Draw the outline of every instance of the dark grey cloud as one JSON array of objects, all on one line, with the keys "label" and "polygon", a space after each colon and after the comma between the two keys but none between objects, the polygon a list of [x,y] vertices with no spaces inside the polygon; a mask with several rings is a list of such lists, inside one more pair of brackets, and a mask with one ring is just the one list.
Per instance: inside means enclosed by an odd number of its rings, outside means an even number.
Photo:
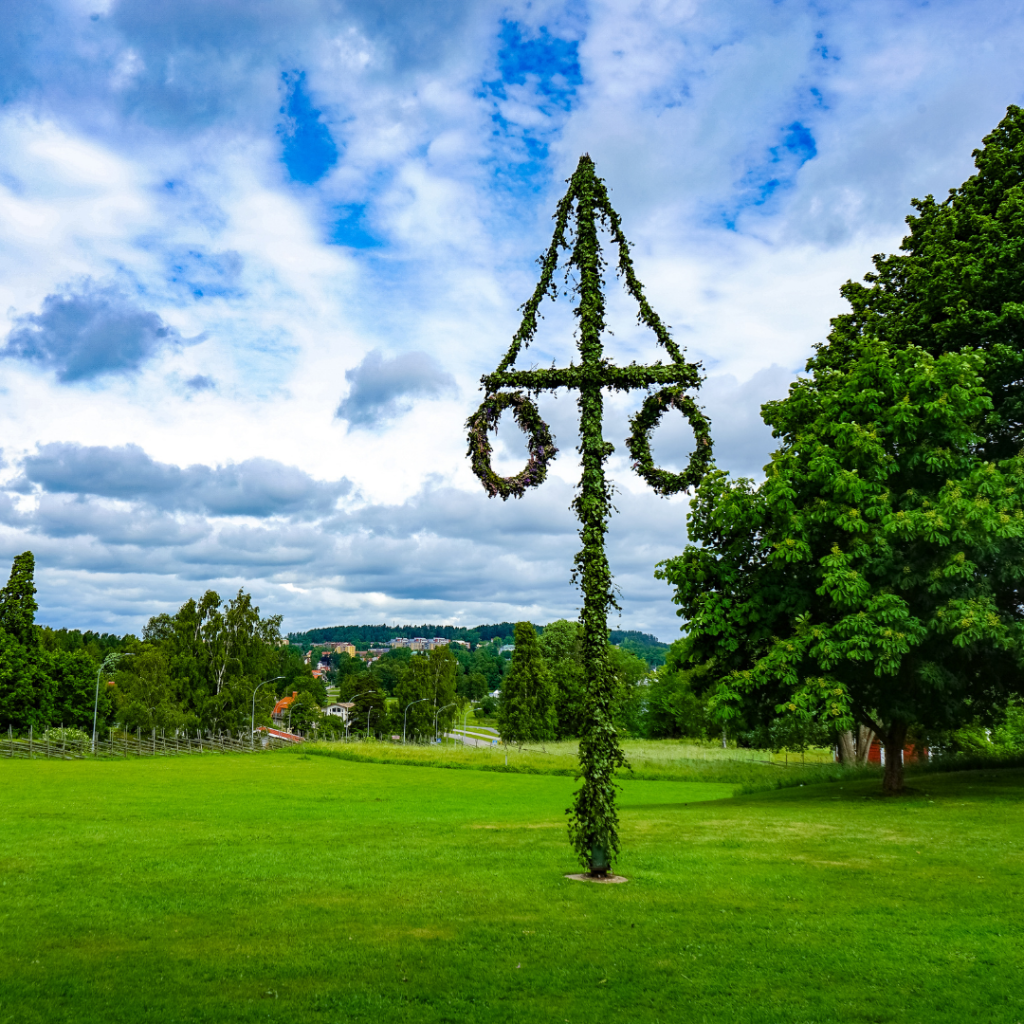
[{"label": "dark grey cloud", "polygon": [[150,509],[133,509],[129,512],[82,498],[70,499],[55,495],[43,495],[36,510],[31,515],[31,528],[51,538],[60,539],[88,536],[108,545],[119,546],[128,545],[153,549],[175,549],[195,544],[212,532],[209,524],[200,516],[190,516],[184,522],[171,515]]},{"label": "dark grey cloud", "polygon": [[352,489],[349,481],[319,482],[297,468],[261,457],[219,467],[195,465],[184,468],[156,461],[137,445],[118,447],[92,446],[58,442],[40,446],[37,454],[27,457],[22,465],[25,479],[48,493],[87,495],[137,502],[165,511],[193,512],[227,516],[320,515],[331,512],[338,497]]},{"label": "dark grey cloud", "polygon": [[378,350],[369,353],[357,367],[346,372],[346,379],[351,385],[349,393],[337,408],[336,417],[347,420],[352,427],[372,427],[410,409],[415,400],[443,397],[456,394],[458,390],[453,376],[446,372],[432,356],[423,352],[408,352],[387,360]]},{"label": "dark grey cloud", "polygon": [[[544,621],[577,614],[580,596],[571,583],[572,559],[578,547],[577,524],[569,506],[574,488],[555,477],[520,501],[504,503],[488,500],[482,489],[468,492],[433,483],[405,502],[392,505],[374,504],[317,517],[283,516],[261,522],[205,519],[202,514],[157,508],[140,501],[126,509],[108,499],[158,491],[165,485],[164,474],[136,450],[135,461],[121,460],[121,477],[97,460],[78,467],[98,474],[94,488],[108,497],[70,491],[75,484],[53,450],[47,474],[36,463],[31,470],[65,493],[40,493],[35,508],[22,512],[0,491],[0,521],[5,524],[6,547],[15,553],[29,546],[36,552],[41,573],[52,570],[52,586],[73,586],[78,574],[124,574],[128,584],[144,576],[154,582],[148,596],[173,588],[177,600],[211,586],[225,593],[242,584],[269,610],[287,613],[289,628],[367,618],[365,610],[347,613],[335,607],[338,598],[354,606],[373,593],[377,620],[476,622],[517,618]],[[653,578],[654,563],[679,551],[685,540],[685,500],[662,500],[647,492],[621,492],[610,528],[608,554],[625,611],[621,624],[673,636],[676,629],[666,586]],[[111,612],[111,602],[93,612],[77,601],[77,618],[66,610],[57,618],[50,597],[41,590],[42,615],[47,621],[85,627]],[[153,611],[150,599],[137,620],[119,627],[136,631]],[[130,605],[117,612],[119,617],[133,615]],[[122,478],[138,475],[136,487]]]},{"label": "dark grey cloud", "polygon": [[55,372],[58,380],[67,383],[92,379],[105,375],[136,372],[144,362],[164,349],[200,340],[182,338],[179,332],[114,284],[101,285],[87,278],[75,288],[69,287],[44,298],[41,312],[18,316],[0,355],[32,362]]}]

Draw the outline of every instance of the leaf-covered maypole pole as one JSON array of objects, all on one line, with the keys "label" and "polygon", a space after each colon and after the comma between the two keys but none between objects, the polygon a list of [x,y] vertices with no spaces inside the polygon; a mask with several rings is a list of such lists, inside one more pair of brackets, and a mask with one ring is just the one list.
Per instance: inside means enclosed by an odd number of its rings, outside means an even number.
[{"label": "leaf-covered maypole pole", "polygon": [[[626,391],[643,388],[650,393],[630,423],[631,433],[626,443],[636,471],[662,496],[695,486],[711,462],[709,424],[686,391],[700,386],[700,365],[687,362],[643,294],[619,220],[592,160],[584,154],[569,182],[569,189],[556,208],[553,240],[543,259],[539,283],[523,310],[523,320],[498,370],[481,378],[486,398],[469,421],[469,452],[474,470],[490,496],[522,497],[527,487],[542,484],[557,448],[530,395],[567,388],[578,391],[582,475],[573,507],[580,522],[581,549],[575,557],[575,577],[583,593],[582,624],[587,724],[580,744],[578,777],[583,780],[570,811],[570,839],[583,865],[593,875],[606,875],[619,848],[614,773],[626,763],[612,720],[613,681],[607,656],[609,609],[616,606],[604,543],[611,506],[611,488],[605,474],[605,462],[615,448],[602,437],[603,390]],[[617,250],[617,272],[639,307],[638,320],[652,330],[671,362],[617,367],[604,358],[602,338],[605,331],[604,264],[598,232],[599,219]],[[574,270],[580,363],[563,368],[514,370],[515,359],[536,333],[539,305],[546,295],[557,298],[555,279],[560,250],[571,252],[566,271]],[[656,469],[650,454],[649,434],[670,406],[682,412],[694,430],[697,445],[685,472],[676,474]],[[509,408],[528,437],[529,461],[518,476],[502,478],[492,470],[489,433],[496,429],[502,411]]]}]

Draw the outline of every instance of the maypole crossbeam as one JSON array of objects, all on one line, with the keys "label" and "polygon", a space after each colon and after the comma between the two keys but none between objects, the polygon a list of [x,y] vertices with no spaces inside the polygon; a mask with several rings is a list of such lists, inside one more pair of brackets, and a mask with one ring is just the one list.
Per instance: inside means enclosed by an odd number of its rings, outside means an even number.
[{"label": "maypole crossbeam", "polygon": [[[589,156],[583,155],[555,212],[556,227],[535,292],[523,308],[523,320],[498,370],[481,378],[485,400],[467,423],[472,467],[491,497],[522,497],[526,489],[544,482],[549,462],[557,452],[551,434],[528,394],[569,389],[578,391],[582,470],[578,492],[572,506],[580,522],[581,549],[573,561],[583,596],[582,623],[587,722],[579,753],[581,786],[570,809],[570,839],[583,865],[593,874],[607,874],[619,849],[614,772],[626,764],[612,720],[613,682],[607,657],[609,608],[617,607],[604,542],[611,509],[611,489],[605,475],[605,462],[614,449],[602,436],[603,392],[646,389],[649,393],[639,412],[630,420],[631,433],[626,442],[635,470],[662,496],[693,487],[705,473],[711,461],[710,425],[687,392],[701,384],[700,365],[688,362],[647,300],[635,272],[619,218]],[[606,328],[602,254],[597,220],[610,234],[618,255],[617,271],[630,295],[639,303],[638,320],[652,330],[671,362],[615,367],[604,357],[602,339]],[[554,279],[560,250],[571,251],[568,266],[576,271],[579,363],[563,368],[514,370],[515,359],[536,334],[539,306],[545,295],[558,296]],[[671,407],[683,413],[693,428],[697,444],[684,473],[671,473],[654,467],[648,438],[665,410]],[[491,468],[489,432],[495,430],[502,411],[509,408],[528,437],[529,462],[516,477],[501,477]]]}]

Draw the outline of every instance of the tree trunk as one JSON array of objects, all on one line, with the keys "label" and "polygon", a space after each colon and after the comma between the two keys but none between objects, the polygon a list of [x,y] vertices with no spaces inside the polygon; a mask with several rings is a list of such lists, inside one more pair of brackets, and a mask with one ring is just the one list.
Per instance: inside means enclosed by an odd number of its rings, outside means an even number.
[{"label": "tree trunk", "polygon": [[867,726],[860,725],[857,732],[856,749],[856,761],[860,764],[867,764],[871,747],[876,735],[873,729]]},{"label": "tree trunk", "polygon": [[883,790],[886,795],[900,795],[904,788],[904,773],[903,754],[908,728],[906,724],[901,722],[892,722],[884,738],[885,754],[885,771],[883,781]]},{"label": "tree trunk", "polygon": [[838,732],[838,745],[839,759],[842,764],[849,766],[855,764],[857,759],[854,743],[854,736],[852,730],[844,730]]}]

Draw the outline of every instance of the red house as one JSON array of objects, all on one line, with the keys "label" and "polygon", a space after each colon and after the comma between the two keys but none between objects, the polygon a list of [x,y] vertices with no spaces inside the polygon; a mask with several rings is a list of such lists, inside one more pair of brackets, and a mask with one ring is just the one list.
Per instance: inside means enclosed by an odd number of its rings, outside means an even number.
[{"label": "red house", "polygon": [[[927,761],[929,757],[929,751],[927,747],[919,747],[913,744],[908,744],[904,746],[903,757],[904,765],[921,761]],[[868,753],[868,763],[884,765],[884,748],[879,741],[875,739],[872,743]]]}]

